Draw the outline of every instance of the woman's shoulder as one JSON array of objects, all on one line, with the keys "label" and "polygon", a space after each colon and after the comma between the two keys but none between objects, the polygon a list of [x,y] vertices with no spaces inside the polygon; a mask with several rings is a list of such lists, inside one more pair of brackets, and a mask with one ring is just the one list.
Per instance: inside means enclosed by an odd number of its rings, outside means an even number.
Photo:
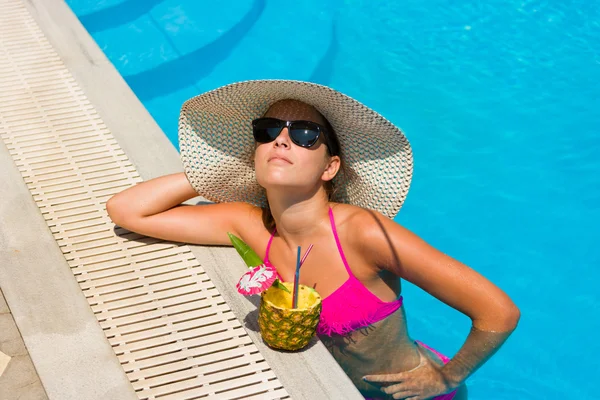
[{"label": "woman's shoulder", "polygon": [[370,209],[348,204],[340,203],[334,203],[331,207],[334,213],[336,225],[341,226],[355,233],[370,234],[374,231],[380,231],[382,226],[390,224],[396,224],[396,222],[377,211]]},{"label": "woman's shoulder", "polygon": [[360,253],[361,257],[368,263],[372,265],[380,265],[383,263],[388,263],[393,256],[393,248],[402,242],[407,230],[392,219],[375,210],[347,204],[338,204],[332,208],[334,213],[336,225],[344,241],[356,251]]},{"label": "woman's shoulder", "polygon": [[261,231],[267,231],[267,228],[264,223],[263,218],[264,210],[261,208],[252,204],[244,202],[233,202],[229,203],[223,203],[231,213],[233,213],[238,221],[237,225],[242,233]]},{"label": "woman's shoulder", "polygon": [[237,211],[239,220],[237,224],[237,230],[240,237],[244,241],[260,255],[264,257],[263,250],[271,235],[273,228],[265,225],[264,214],[264,209],[248,203],[242,202],[230,203],[231,207]]}]

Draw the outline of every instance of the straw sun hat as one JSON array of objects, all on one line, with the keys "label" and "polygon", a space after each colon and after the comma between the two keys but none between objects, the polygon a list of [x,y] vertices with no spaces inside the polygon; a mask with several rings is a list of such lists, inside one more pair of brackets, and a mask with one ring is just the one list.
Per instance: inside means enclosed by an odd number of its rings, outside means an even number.
[{"label": "straw sun hat", "polygon": [[332,201],[346,203],[376,210],[392,219],[400,209],[409,189],[413,168],[413,159],[409,142],[401,130],[379,114],[353,99],[328,87],[308,82],[284,80],[257,80],[230,84],[189,99],[182,106],[179,122],[179,140],[181,156],[186,176],[196,191],[210,201],[219,202],[244,201],[260,207],[266,206],[265,190],[256,182],[253,158],[255,146],[251,124],[252,120],[261,117],[274,102],[286,99],[294,99],[312,105],[328,120],[337,135],[341,148],[341,156],[346,165],[346,174],[341,169],[333,181],[335,192]]}]

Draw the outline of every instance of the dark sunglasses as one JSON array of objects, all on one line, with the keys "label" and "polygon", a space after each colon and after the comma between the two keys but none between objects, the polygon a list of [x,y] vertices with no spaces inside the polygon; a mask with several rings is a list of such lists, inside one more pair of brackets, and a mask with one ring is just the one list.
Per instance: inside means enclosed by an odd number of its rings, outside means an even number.
[{"label": "dark sunglasses", "polygon": [[289,136],[293,143],[301,147],[309,148],[315,145],[318,141],[319,137],[323,134],[330,154],[333,155],[334,150],[331,146],[325,127],[315,122],[302,120],[288,121],[267,117],[252,120],[254,140],[259,143],[268,143],[274,141],[282,131],[284,127],[288,127]]}]

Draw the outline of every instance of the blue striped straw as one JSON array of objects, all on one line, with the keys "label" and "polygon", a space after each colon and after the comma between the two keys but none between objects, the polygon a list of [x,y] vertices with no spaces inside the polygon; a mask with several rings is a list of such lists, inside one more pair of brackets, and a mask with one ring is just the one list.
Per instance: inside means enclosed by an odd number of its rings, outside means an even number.
[{"label": "blue striped straw", "polygon": [[298,246],[297,255],[297,263],[295,273],[294,282],[293,301],[292,308],[297,308],[298,298],[298,297],[299,275],[301,263],[301,248],[302,247]]}]

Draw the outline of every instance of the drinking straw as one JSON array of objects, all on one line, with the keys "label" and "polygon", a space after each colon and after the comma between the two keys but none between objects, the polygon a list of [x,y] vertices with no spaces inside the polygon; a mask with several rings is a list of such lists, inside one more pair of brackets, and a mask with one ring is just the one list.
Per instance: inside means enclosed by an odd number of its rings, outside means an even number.
[{"label": "drinking straw", "polygon": [[313,244],[310,244],[306,252],[302,258],[300,262],[300,266],[302,266],[303,265],[305,260],[313,247]]},{"label": "drinking straw", "polygon": [[295,273],[294,282],[293,299],[292,304],[292,308],[297,308],[298,296],[299,274],[301,263],[301,248],[302,247],[298,246],[297,255],[297,263]]}]

